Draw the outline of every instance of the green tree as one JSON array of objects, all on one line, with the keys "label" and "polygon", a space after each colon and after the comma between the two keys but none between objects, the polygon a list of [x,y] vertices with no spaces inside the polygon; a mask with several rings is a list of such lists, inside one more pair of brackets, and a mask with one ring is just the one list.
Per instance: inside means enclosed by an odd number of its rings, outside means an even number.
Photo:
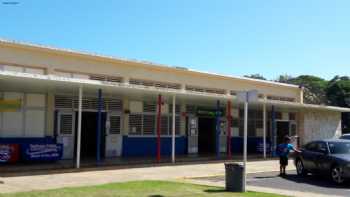
[{"label": "green tree", "polygon": [[280,75],[277,81],[283,83],[287,83],[302,86],[304,87],[304,101],[305,103],[316,104],[323,104],[327,103],[326,91],[327,85],[327,81],[319,77],[308,75],[302,75],[297,77],[293,77],[288,75]]},{"label": "green tree", "polygon": [[263,80],[267,80],[265,77],[260,74],[253,74],[249,75],[244,75],[244,77],[249,78]]},{"label": "green tree", "polygon": [[290,75],[284,74],[286,75],[280,75],[277,80],[274,80],[281,83],[291,83],[291,80],[294,78]]},{"label": "green tree", "polygon": [[329,81],[326,92],[330,106],[331,105],[343,107],[350,107],[350,79],[348,76],[344,76],[342,77],[336,76],[331,80]]},{"label": "green tree", "polygon": [[[341,77],[340,76],[336,76],[331,80],[329,81],[326,92],[328,99],[329,104],[331,105],[343,107],[350,107],[350,80],[349,76],[345,76]],[[350,113],[343,113],[342,116],[342,128],[344,133],[349,133],[350,131]]]}]

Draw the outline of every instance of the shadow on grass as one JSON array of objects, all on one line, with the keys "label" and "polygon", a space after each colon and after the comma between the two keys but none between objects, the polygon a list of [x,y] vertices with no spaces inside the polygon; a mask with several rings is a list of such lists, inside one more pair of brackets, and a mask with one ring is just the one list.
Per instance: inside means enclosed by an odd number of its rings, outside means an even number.
[{"label": "shadow on grass", "polygon": [[147,197],[164,197],[166,196],[160,195],[150,195]]},{"label": "shadow on grass", "polygon": [[204,190],[204,192],[209,193],[223,193],[228,192],[224,189],[218,189],[220,188],[216,189],[208,189]]}]

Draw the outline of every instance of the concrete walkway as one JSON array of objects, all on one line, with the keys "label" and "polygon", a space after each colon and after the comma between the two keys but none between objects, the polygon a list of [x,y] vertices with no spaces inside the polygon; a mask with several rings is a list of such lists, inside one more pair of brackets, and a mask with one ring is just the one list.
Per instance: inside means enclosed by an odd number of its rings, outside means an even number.
[{"label": "concrete walkway", "polygon": [[[0,193],[22,192],[36,190],[43,190],[67,187],[85,186],[103,184],[108,183],[141,180],[166,180],[185,181],[192,177],[202,177],[223,175],[225,170],[223,163],[211,163],[207,164],[177,165],[161,166],[125,169],[99,170],[93,171],[62,173],[58,173],[42,175],[13,176],[11,177],[0,177]],[[270,161],[260,161],[248,162],[247,167],[247,173],[253,173],[279,170],[278,161],[274,160]],[[294,169],[294,165],[289,165],[290,169]]]}]

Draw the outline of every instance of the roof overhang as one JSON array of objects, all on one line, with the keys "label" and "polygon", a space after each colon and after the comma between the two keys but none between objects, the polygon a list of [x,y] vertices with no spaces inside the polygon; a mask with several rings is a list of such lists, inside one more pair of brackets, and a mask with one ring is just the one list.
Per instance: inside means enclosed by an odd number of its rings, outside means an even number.
[{"label": "roof overhang", "polygon": [[[83,87],[84,95],[96,95],[98,89],[102,89],[104,95],[122,97],[124,96],[131,97],[136,100],[155,99],[159,94],[163,95],[165,99],[169,99],[176,94],[177,102],[181,102],[186,101],[186,102],[200,105],[209,104],[215,106],[217,100],[218,100],[224,103],[231,99],[233,103],[240,103],[235,96],[227,95],[222,95],[206,93],[194,92],[183,90],[177,90],[161,88],[140,86],[126,83],[105,82],[93,80],[69,78],[52,75],[44,75],[14,72],[10,71],[0,71],[0,91],[16,91],[25,92],[48,93],[72,94],[77,95],[78,93],[79,87]],[[268,106],[274,106],[278,108],[296,110],[309,109],[342,112],[350,112],[350,108],[345,108],[329,106],[319,105],[303,104],[299,103],[278,101],[260,99],[250,105],[255,106],[259,106],[264,103]]]}]

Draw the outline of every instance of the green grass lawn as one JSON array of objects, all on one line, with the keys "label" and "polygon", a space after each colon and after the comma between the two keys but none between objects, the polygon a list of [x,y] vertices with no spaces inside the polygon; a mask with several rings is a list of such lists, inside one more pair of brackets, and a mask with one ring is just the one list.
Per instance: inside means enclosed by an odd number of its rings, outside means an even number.
[{"label": "green grass lawn", "polygon": [[182,196],[191,197],[213,197],[218,196],[229,197],[278,197],[279,195],[259,193],[254,192],[240,193],[234,193],[226,192],[223,188],[198,185],[184,183],[161,181],[134,181],[136,182],[117,183],[94,186],[86,187],[67,188],[43,191],[28,192],[22,193],[6,194],[0,195],[2,197],[39,197],[43,196],[56,197],[75,197],[79,196],[84,197],[120,196],[131,197],[158,197],[175,196],[184,197]]}]

